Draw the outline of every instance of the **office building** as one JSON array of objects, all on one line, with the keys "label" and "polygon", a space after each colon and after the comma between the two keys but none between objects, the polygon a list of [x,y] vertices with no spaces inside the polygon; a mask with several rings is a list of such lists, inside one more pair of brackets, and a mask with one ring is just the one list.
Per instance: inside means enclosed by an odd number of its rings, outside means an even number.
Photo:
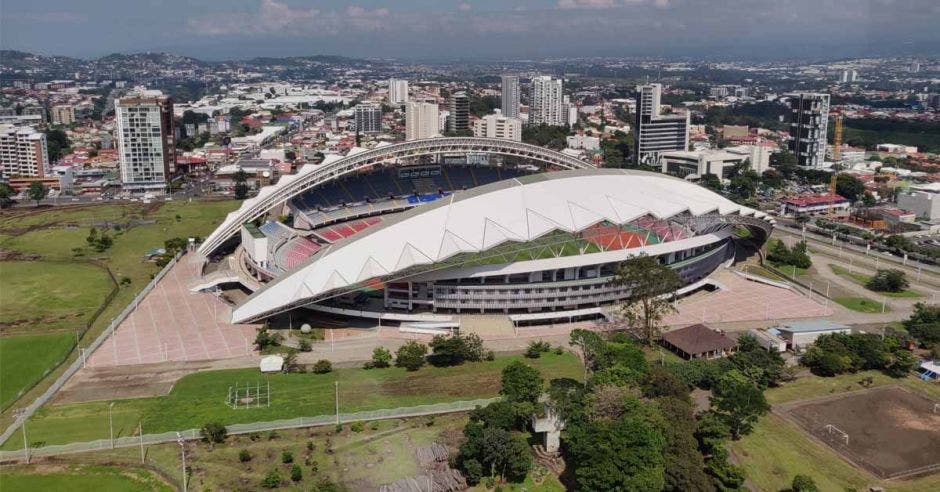
[{"label": "office building", "polygon": [[568,117],[564,105],[562,80],[553,78],[549,76],[539,76],[532,79],[532,95],[529,113],[529,123],[533,125],[566,126]]},{"label": "office building", "polygon": [[788,94],[790,111],[788,115],[789,130],[788,147],[789,151],[797,157],[798,165],[807,168],[819,168],[824,166],[826,149],[829,106],[830,96],[826,94],[814,93],[796,93]]},{"label": "office building", "polygon": [[914,213],[917,217],[921,217],[931,221],[940,220],[940,183],[931,183],[927,184],[916,184],[911,186],[905,191],[900,192],[897,196],[897,204],[900,209]]},{"label": "office building", "polygon": [[34,177],[41,178],[49,175],[50,165],[47,148],[47,142],[45,134],[27,126],[6,125],[0,125],[0,176],[5,178],[16,177]]},{"label": "office building", "polygon": [[501,77],[501,111],[503,116],[511,118],[519,118],[520,92],[519,76],[505,75]]},{"label": "office building", "polygon": [[57,105],[52,107],[51,112],[51,120],[54,125],[72,125],[76,120],[75,110],[73,106],[69,105]]},{"label": "office building", "polygon": [[920,62],[914,60],[911,64],[910,68],[910,72],[915,73],[916,73],[920,72],[921,66]]},{"label": "office building", "polygon": [[462,91],[455,93],[450,97],[448,107],[449,115],[447,121],[447,131],[452,132],[465,131],[470,129],[469,118],[469,99],[466,92]]},{"label": "office building", "polygon": [[847,83],[853,83],[857,81],[858,74],[856,70],[852,69],[843,70],[840,77],[840,83],[846,84]]},{"label": "office building", "polygon": [[699,179],[707,174],[712,174],[721,179],[729,179],[733,174],[735,167],[748,162],[750,169],[760,174],[769,169],[769,151],[766,147],[742,145],[737,147],[730,147],[722,149],[709,149],[697,151],[676,151],[664,152],[660,154],[661,172],[679,177],[690,179]]},{"label": "office building", "polygon": [[473,136],[478,137],[498,138],[517,141],[521,141],[522,135],[522,123],[520,119],[516,118],[512,118],[502,115],[500,110],[495,110],[494,114],[488,115],[480,119],[474,121],[473,128]]},{"label": "office building", "polygon": [[409,95],[408,80],[395,79],[389,79],[389,103],[394,106],[402,105],[409,101]]},{"label": "office building", "polygon": [[408,102],[406,106],[406,140],[410,141],[420,139],[430,138],[439,134],[439,109],[437,104],[426,102]]},{"label": "office building", "polygon": [[173,101],[159,91],[147,90],[139,90],[115,101],[116,125],[122,185],[125,190],[133,192],[159,192],[164,191],[175,172],[175,152],[173,110]]},{"label": "office building", "polygon": [[382,109],[378,104],[370,103],[361,103],[356,106],[354,112],[355,123],[357,131],[363,133],[378,133],[382,131]]},{"label": "office building", "polygon": [[689,143],[689,113],[662,115],[660,105],[662,84],[649,84],[637,87],[636,98],[635,122],[633,130],[636,148],[633,159],[635,164],[659,165],[659,154],[666,152],[687,150]]}]

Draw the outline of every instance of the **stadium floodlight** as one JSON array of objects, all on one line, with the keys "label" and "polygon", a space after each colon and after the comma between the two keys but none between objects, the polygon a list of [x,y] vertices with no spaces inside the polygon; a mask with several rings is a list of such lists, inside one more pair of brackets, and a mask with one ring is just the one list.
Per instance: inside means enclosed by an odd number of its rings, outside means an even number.
[{"label": "stadium floodlight", "polygon": [[177,442],[180,446],[181,450],[182,468],[183,480],[182,478],[183,488],[183,492],[187,492],[187,483],[186,460],[185,449],[184,445],[184,441],[182,437],[179,432],[176,432],[177,438]]},{"label": "stadium floodlight", "polygon": [[114,449],[114,438],[113,427],[112,410],[115,402],[110,402],[108,409],[109,421],[110,441],[110,445],[111,449]]}]

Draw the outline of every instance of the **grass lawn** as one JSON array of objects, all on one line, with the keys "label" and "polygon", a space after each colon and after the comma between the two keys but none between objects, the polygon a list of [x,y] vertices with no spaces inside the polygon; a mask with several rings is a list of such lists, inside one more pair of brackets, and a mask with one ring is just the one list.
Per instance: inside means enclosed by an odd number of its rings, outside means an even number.
[{"label": "grass lawn", "polygon": [[[834,273],[850,280],[857,284],[867,288],[867,285],[871,278],[871,276],[851,271],[838,265],[833,264],[829,264],[829,266]],[[923,294],[913,290],[908,289],[900,292],[889,292],[871,291],[877,294],[892,298],[906,298],[923,297]]]},{"label": "grass lawn", "polygon": [[[836,297],[832,300],[844,307],[851,310],[866,313],[882,313],[882,303],[862,297]],[[886,313],[891,311],[890,306],[884,306],[884,312]]]},{"label": "grass lawn", "polygon": [[120,492],[173,491],[172,487],[155,477],[151,471],[122,467],[100,466],[73,466],[65,467],[39,466],[5,467],[0,475],[0,488],[5,492],[33,491],[44,490],[48,491],[91,492]]},{"label": "grass lawn", "polygon": [[81,329],[114,286],[106,271],[96,265],[80,262],[10,261],[0,263],[0,276],[3,280],[3,287],[0,291],[0,326],[6,331],[12,329],[18,332],[26,331],[35,333],[50,330],[66,329],[70,330]]},{"label": "grass lawn", "polygon": [[782,277],[771,271],[767,269],[757,265],[747,265],[746,270],[741,270],[745,273],[752,275],[760,276],[773,281],[780,282],[786,282],[787,279]]},{"label": "grass lawn", "polygon": [[[581,379],[583,370],[575,355],[566,354],[544,354],[540,359],[525,359],[520,356],[498,357],[495,361],[471,363],[449,368],[425,367],[412,373],[398,368],[369,370],[359,369],[340,369],[328,374],[278,374],[263,376],[255,368],[199,372],[180,379],[167,396],[117,401],[113,408],[115,437],[134,435],[139,420],[143,422],[144,433],[151,433],[198,428],[211,421],[229,424],[334,414],[334,381],[339,383],[340,409],[342,413],[492,397],[498,394],[502,369],[514,360],[522,360],[539,370],[546,380],[562,377]],[[108,438],[107,401],[45,406],[28,422],[30,443],[53,444]],[[229,387],[245,383],[271,385],[271,407],[231,409],[226,403]],[[21,449],[21,439],[12,438],[3,444],[2,449]]]},{"label": "grass lawn", "polygon": [[[870,485],[880,485],[891,491],[911,492],[923,490],[938,490],[940,486],[940,474],[917,479],[882,482],[866,472],[853,467],[824,445],[813,440],[804,432],[775,414],[770,414],[761,418],[751,434],[731,444],[731,448],[747,471],[748,478],[758,490],[783,490],[788,488],[794,475],[801,473],[810,474],[821,490],[844,490],[847,486],[866,491]],[[911,377],[897,379],[889,377],[877,371],[864,371],[859,373],[829,377],[806,376],[777,388],[770,388],[764,394],[771,405],[792,401],[816,398],[838,393],[866,389],[858,383],[868,377],[872,377],[872,387],[890,384],[897,384],[935,399],[940,398],[940,386]]]},{"label": "grass lawn", "polygon": [[46,371],[55,364],[64,359],[74,345],[75,339],[73,333],[59,333],[55,334],[31,335],[0,337],[0,396],[0,408],[4,409],[17,398],[24,389],[30,387],[46,375]]},{"label": "grass lawn", "polygon": [[[46,320],[77,313],[91,314],[98,308],[108,291],[95,288],[99,281],[92,278],[91,271],[107,280],[106,272],[74,260],[96,258],[110,270],[118,280],[126,276],[131,282],[129,286],[121,288],[83,339],[83,344],[87,344],[102,331],[109,321],[125,307],[158,270],[155,264],[143,261],[142,256],[148,249],[162,246],[166,239],[178,237],[206,236],[222,221],[226,214],[239,206],[238,200],[209,202],[190,202],[178,201],[145,205],[138,203],[40,209],[18,209],[0,213],[0,249],[30,254],[41,254],[43,259],[63,262],[64,268],[50,261],[32,262],[18,269],[15,262],[0,262],[3,285],[0,294],[0,323],[8,323],[7,314],[14,320],[23,317],[15,313],[29,312],[29,319]],[[113,247],[102,253],[90,251],[85,240],[91,227],[104,222],[134,225],[121,232],[109,231],[114,239]],[[22,398],[34,398],[51,383],[51,378],[62,372],[60,367]],[[42,298],[28,303],[19,297],[21,292],[42,294]],[[11,419],[9,412],[4,412],[0,419],[0,426],[8,425]],[[72,248],[84,248],[83,256],[75,257]],[[39,275],[28,268],[42,266]],[[49,272],[54,269],[61,274],[53,276]],[[43,322],[41,327],[49,327],[50,323]],[[21,286],[14,291],[9,285]],[[7,302],[7,292],[13,300]],[[70,360],[78,355],[72,353]]]}]

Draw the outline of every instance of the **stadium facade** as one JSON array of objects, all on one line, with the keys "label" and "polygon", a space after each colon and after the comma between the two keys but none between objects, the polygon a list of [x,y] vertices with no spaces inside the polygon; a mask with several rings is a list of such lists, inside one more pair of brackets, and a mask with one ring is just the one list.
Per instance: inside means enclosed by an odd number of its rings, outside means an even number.
[{"label": "stadium facade", "polygon": [[[326,180],[289,196],[278,209],[268,209],[268,216],[282,215],[282,222],[254,219],[228,242],[228,264],[252,280],[242,283],[254,291],[233,309],[233,322],[250,322],[298,308],[398,322],[444,324],[462,313],[497,313],[535,322],[596,315],[602,307],[630,296],[629,287],[614,282],[619,263],[641,254],[653,256],[679,274],[687,288],[693,288],[735,253],[736,241],[762,244],[772,230],[772,220],[761,212],[734,203],[698,185],[661,174],[628,170],[592,168],[544,172],[536,166],[490,162],[489,156],[473,153],[402,165],[397,160]],[[219,228],[230,231],[232,222],[256,214],[250,202]]]}]

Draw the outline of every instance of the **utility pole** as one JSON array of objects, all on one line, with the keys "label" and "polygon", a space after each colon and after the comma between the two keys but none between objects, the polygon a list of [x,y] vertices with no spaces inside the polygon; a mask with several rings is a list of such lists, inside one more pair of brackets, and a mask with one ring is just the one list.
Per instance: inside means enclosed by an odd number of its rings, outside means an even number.
[{"label": "utility pole", "polygon": [[26,425],[27,418],[26,417],[26,408],[22,408],[15,411],[16,418],[24,418],[21,426],[23,435],[24,447],[24,454],[26,463],[29,464],[30,462],[30,452],[27,434]]},{"label": "utility pole", "polygon": [[335,391],[335,406],[336,420],[336,424],[338,425],[340,424],[339,409],[339,404],[338,385],[338,381],[334,381]]},{"label": "utility pole", "polygon": [[145,461],[145,457],[143,444],[142,421],[139,421],[139,430],[138,428],[139,437],[140,451],[141,461],[142,465]]},{"label": "utility pole", "polygon": [[110,445],[111,449],[114,449],[114,439],[113,428],[112,409],[114,405],[114,402],[110,402],[108,409],[109,421],[110,441]]},{"label": "utility pole", "polygon": [[183,492],[187,492],[187,483],[186,460],[184,442],[179,432],[177,432],[177,441],[180,446],[181,450],[182,462],[183,484]]}]

